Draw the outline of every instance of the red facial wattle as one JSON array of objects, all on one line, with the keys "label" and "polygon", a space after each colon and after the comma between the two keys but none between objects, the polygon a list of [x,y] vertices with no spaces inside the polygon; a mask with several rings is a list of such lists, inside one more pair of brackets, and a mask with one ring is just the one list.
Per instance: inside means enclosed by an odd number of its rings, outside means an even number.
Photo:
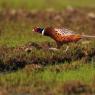
[{"label": "red facial wattle", "polygon": [[42,33],[43,29],[44,28],[41,28],[37,27],[32,30],[35,32]]}]

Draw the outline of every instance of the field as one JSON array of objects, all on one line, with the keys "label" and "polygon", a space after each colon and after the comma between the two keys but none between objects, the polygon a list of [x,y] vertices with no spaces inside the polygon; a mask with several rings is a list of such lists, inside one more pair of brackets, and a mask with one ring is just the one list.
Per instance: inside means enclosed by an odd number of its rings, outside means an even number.
[{"label": "field", "polygon": [[[40,0],[36,1],[30,0],[0,0],[0,95],[94,95],[95,93],[95,39],[83,39],[76,43],[64,44],[61,48],[60,50],[56,51],[49,50],[50,47],[56,47],[55,41],[48,37],[43,36],[39,34],[33,32],[32,30],[34,26],[47,27],[45,26],[64,27],[70,29],[77,32],[81,34],[95,35],[95,1],[93,0],[58,0]],[[65,50],[68,44],[69,48],[66,52]]]}]

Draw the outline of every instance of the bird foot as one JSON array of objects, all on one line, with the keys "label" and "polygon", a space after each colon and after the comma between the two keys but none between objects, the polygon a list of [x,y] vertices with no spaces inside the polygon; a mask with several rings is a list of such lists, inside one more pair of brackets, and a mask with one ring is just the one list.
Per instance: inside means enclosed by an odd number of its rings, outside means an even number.
[{"label": "bird foot", "polygon": [[49,50],[58,51],[60,49],[54,48],[49,48]]},{"label": "bird foot", "polygon": [[65,52],[67,52],[69,48],[69,46],[67,46]]}]

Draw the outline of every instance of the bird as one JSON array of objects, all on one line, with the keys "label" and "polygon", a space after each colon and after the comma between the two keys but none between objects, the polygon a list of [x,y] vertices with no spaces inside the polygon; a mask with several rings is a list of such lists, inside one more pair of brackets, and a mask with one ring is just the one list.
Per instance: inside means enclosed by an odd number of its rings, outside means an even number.
[{"label": "bird", "polygon": [[[53,39],[54,40],[55,40],[57,47],[58,48],[50,48],[56,50],[57,50],[61,48],[63,44],[74,42],[78,42],[80,40],[84,38],[95,38],[95,36],[85,35],[84,34],[82,35],[78,33],[75,32],[63,27],[61,28],[50,27],[52,26],[48,27],[44,27],[46,28],[38,27],[34,27],[33,30],[34,32],[42,34],[43,36],[47,36]],[[67,45],[66,51],[67,51],[69,47]]]}]

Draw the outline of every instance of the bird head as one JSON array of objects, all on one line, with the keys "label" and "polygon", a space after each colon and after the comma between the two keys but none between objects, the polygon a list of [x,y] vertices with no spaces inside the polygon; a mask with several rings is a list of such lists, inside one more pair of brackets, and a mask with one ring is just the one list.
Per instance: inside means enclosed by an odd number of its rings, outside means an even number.
[{"label": "bird head", "polygon": [[36,27],[34,29],[33,27],[33,32],[41,33],[42,35],[42,33],[44,29],[45,28]]}]

